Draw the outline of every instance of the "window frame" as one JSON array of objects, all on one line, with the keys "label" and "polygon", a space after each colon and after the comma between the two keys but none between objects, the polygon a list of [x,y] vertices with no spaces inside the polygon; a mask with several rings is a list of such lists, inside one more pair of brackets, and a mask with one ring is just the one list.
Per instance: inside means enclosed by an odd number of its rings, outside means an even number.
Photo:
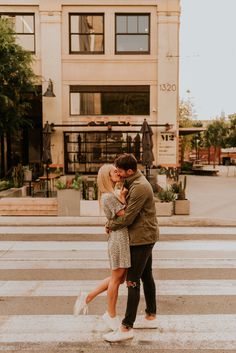
[{"label": "window frame", "polygon": [[11,12],[7,11],[9,12],[0,12],[0,19],[3,16],[15,17],[18,16],[32,16],[33,18],[33,33],[16,32],[15,30],[16,35],[33,35],[34,39],[33,44],[34,42],[34,50],[30,50],[24,49],[31,53],[35,54],[36,52],[36,41],[35,24],[35,13],[33,12]]},{"label": "window frame", "polygon": [[[102,13],[98,13],[80,12],[70,12],[69,15],[69,54],[76,55],[101,55],[105,53],[105,14],[101,12]],[[76,32],[78,33],[71,32],[71,17],[74,16],[101,16],[103,20],[103,33],[95,33],[95,35],[102,35],[103,37],[103,50],[101,51],[86,52],[82,51],[72,51],[72,35],[79,35],[84,33],[82,33]]]},{"label": "window frame", "polygon": [[[150,85],[70,85],[69,90],[69,115],[72,117],[77,116],[81,117],[90,116],[98,116],[100,117],[109,115],[112,116],[149,116],[150,114],[150,92],[151,90]],[[114,114],[108,113],[95,114],[97,113],[91,114],[72,114],[71,95],[71,93],[120,93],[118,92],[123,93],[147,93],[149,94],[149,98],[148,113],[146,114],[137,114],[123,113],[125,114],[118,113]]]},{"label": "window frame", "polygon": [[[151,14],[149,13],[115,13],[115,54],[118,55],[145,55],[150,54],[150,42],[151,44],[150,35],[151,35],[150,30]],[[124,32],[118,33],[117,30],[117,18],[120,16],[127,16],[125,17],[132,16],[136,17],[141,16],[147,16],[148,18],[148,33],[130,33]],[[141,51],[118,51],[117,48],[117,36],[119,35],[137,35],[144,35],[148,36],[148,49],[149,50],[140,52]]]}]

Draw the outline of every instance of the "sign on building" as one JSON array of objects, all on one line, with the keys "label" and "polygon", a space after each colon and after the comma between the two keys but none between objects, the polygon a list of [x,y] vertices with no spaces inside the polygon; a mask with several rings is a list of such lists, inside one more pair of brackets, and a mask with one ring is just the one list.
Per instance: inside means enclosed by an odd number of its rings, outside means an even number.
[{"label": "sign on building", "polygon": [[177,151],[176,137],[175,133],[171,132],[159,132],[158,135],[158,151],[157,164],[160,165],[166,165],[177,166],[176,149]]}]

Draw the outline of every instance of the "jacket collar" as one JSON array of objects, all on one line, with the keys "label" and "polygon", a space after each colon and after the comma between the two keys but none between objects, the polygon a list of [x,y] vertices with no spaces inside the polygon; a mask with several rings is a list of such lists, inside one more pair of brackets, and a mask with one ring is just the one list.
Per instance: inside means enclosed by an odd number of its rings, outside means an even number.
[{"label": "jacket collar", "polygon": [[133,182],[141,176],[142,176],[142,174],[140,170],[137,170],[134,174],[127,178],[126,178],[124,182],[124,186],[128,188],[129,189]]}]

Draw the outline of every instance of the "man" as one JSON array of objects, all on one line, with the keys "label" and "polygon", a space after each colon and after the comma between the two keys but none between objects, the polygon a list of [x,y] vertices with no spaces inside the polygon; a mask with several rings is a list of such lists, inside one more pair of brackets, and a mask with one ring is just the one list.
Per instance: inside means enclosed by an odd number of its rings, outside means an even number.
[{"label": "man", "polygon": [[[108,224],[108,229],[112,230],[116,230],[124,227],[128,227],[130,242],[131,262],[131,266],[128,270],[126,279],[128,290],[127,306],[125,316],[120,327],[117,331],[111,332],[104,335],[104,339],[110,342],[117,342],[132,338],[134,337],[133,326],[137,328],[157,328],[156,309],[156,293],[155,284],[152,273],[152,250],[155,243],[158,239],[159,232],[157,222],[152,186],[137,168],[137,161],[132,154],[123,154],[115,160],[118,175],[125,180],[125,186],[128,190],[127,201],[127,206],[125,210],[125,215],[117,218]],[[146,316],[142,318],[142,322],[134,324],[136,318],[138,306],[140,298],[140,279],[142,279],[146,304]]]}]

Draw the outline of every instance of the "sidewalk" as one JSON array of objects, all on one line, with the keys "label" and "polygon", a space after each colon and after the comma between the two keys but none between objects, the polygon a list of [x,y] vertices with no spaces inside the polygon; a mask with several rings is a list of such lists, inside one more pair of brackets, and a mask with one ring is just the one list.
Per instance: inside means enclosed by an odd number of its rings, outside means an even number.
[{"label": "sidewalk", "polygon": [[[220,170],[219,176],[203,176],[191,175],[187,176],[187,187],[186,194],[191,203],[190,210],[191,212],[189,216],[158,217],[159,225],[162,226],[236,226],[236,166],[217,166],[216,168]],[[20,216],[16,217],[8,216],[0,216],[0,226],[38,226],[51,226],[55,225],[60,226],[89,226],[104,225],[105,221],[105,217],[71,217],[39,216],[37,217],[33,216],[29,217]]]}]

